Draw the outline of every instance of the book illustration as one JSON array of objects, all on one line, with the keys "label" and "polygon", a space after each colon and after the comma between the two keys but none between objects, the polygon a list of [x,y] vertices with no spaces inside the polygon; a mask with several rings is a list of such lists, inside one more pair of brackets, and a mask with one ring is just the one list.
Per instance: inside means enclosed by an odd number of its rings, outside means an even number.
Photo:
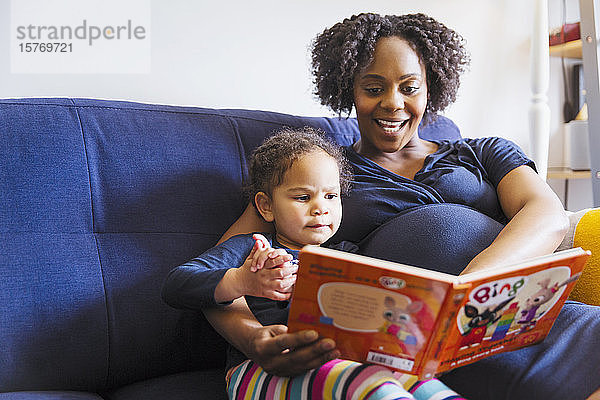
[{"label": "book illustration", "polygon": [[395,354],[402,354],[413,357],[425,345],[425,336],[423,331],[431,331],[433,322],[433,312],[423,299],[413,299],[407,295],[380,288],[358,284],[343,282],[334,282],[322,284],[317,293],[317,300],[320,316],[303,313],[300,317],[302,322],[332,326],[349,332],[374,333],[380,349]]},{"label": "book illustration", "polygon": [[501,340],[506,336],[516,316],[518,309],[518,302],[513,302],[508,309],[505,310],[499,320],[491,339],[493,341]]},{"label": "book illustration", "polygon": [[497,322],[502,316],[498,315],[500,310],[510,302],[513,300],[510,298],[497,305],[494,309],[486,308],[481,314],[477,308],[470,304],[466,304],[464,308],[464,314],[469,320],[465,328],[463,327],[462,337],[459,348],[462,348],[468,346],[480,344],[484,338],[489,326],[490,326]]},{"label": "book illustration", "polygon": [[459,312],[457,318],[457,324],[462,336],[457,351],[462,350],[467,347],[474,347],[497,341],[521,334],[533,328],[541,317],[556,304],[567,284],[577,279],[578,276],[570,277],[570,267],[558,266],[549,269],[540,271],[527,276],[518,276],[491,282],[487,282],[475,288],[470,292],[469,300]]},{"label": "book illustration", "polygon": [[409,301],[408,305],[404,306],[398,306],[392,296],[386,296],[384,302],[386,308],[383,313],[384,323],[380,330],[394,336],[398,339],[399,343],[403,349],[403,353],[414,356],[424,341],[424,337],[413,315],[417,313],[422,307],[423,303],[419,301]]},{"label": "book illustration", "polygon": [[537,283],[541,286],[539,290],[526,300],[524,309],[520,311],[522,318],[517,323],[522,324],[521,332],[523,332],[534,327],[538,318],[544,313],[539,311],[540,307],[553,299],[559,290],[561,288],[567,284],[575,280],[579,277],[580,273],[575,276],[569,278],[560,283],[558,281],[551,285],[551,279],[547,278]]}]

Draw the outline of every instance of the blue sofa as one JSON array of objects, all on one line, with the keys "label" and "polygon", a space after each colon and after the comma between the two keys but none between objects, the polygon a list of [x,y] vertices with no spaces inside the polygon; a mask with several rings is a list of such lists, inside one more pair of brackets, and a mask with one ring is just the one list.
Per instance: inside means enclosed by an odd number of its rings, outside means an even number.
[{"label": "blue sofa", "polygon": [[[358,139],[356,119],[300,117],[270,112],[243,110],[221,110],[86,99],[40,98],[0,100],[0,399],[224,399],[223,369],[225,344],[199,313],[171,309],[160,300],[160,288],[169,270],[212,246],[246,206],[241,193],[249,153],[272,131],[285,126],[299,127],[308,125],[322,129],[344,146]],[[460,137],[454,123],[442,117],[421,132],[424,137]]]}]

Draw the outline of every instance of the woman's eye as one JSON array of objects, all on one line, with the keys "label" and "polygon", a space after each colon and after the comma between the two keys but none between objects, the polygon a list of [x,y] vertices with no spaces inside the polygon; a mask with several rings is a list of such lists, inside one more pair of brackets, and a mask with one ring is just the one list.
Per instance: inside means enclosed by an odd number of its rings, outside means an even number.
[{"label": "woman's eye", "polygon": [[377,95],[382,93],[383,91],[383,89],[378,87],[371,87],[365,89],[368,94],[373,95]]},{"label": "woman's eye", "polygon": [[413,94],[417,92],[420,88],[417,86],[407,86],[402,88],[402,92],[406,94]]}]

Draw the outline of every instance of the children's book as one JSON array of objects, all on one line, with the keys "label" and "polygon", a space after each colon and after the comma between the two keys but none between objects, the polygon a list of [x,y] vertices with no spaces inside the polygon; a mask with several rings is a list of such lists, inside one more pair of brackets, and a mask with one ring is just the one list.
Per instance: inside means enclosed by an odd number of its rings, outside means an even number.
[{"label": "children's book", "polygon": [[474,362],[489,356],[531,345],[542,341],[548,333],[581,272],[590,253],[578,248],[531,259],[514,265],[457,276],[315,246],[306,246],[300,253],[298,275],[292,299],[288,323],[290,332],[308,329],[316,330],[321,336],[334,339],[343,358],[384,365],[392,369],[416,375],[421,379],[429,378],[442,372]]}]

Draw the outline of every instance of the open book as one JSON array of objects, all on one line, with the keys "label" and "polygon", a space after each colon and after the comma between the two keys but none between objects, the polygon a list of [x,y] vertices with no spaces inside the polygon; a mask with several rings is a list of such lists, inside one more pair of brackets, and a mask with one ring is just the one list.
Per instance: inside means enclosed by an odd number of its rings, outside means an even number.
[{"label": "open book", "polygon": [[537,343],[546,336],[581,272],[590,253],[579,248],[564,251],[524,261],[519,264],[457,276],[437,272],[315,246],[307,246],[299,253],[300,266],[291,305],[288,323],[290,332],[306,329],[316,330],[322,336],[334,339],[343,358],[385,365],[393,369],[416,375],[421,379],[429,378],[439,373],[480,360],[485,357]]}]

